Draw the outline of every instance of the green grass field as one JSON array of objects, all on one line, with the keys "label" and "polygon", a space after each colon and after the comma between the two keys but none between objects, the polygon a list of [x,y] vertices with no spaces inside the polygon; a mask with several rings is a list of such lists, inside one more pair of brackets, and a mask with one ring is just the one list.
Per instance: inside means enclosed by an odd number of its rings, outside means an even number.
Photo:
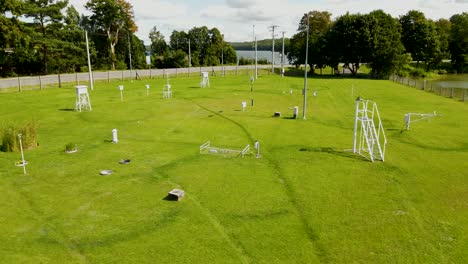
[{"label": "green grass field", "polygon": [[[36,121],[39,128],[39,147],[25,152],[27,175],[13,164],[21,158],[19,153],[0,153],[0,254],[2,263],[468,263],[468,104],[385,81],[358,79],[310,78],[307,120],[271,117],[277,110],[288,116],[295,105],[302,107],[303,78],[268,75],[257,80],[251,94],[249,76],[211,77],[211,88],[199,89],[199,77],[171,79],[175,98],[168,100],[162,99],[163,78],[147,81],[98,83],[90,94],[93,112],[74,112],[75,92],[72,85],[59,89],[0,94],[1,127]],[[357,95],[377,102],[389,142],[385,162],[371,162],[346,150],[352,149],[354,102]],[[261,157],[228,158],[199,154],[199,146],[207,141],[218,147],[241,149],[257,140],[261,143]],[[403,131],[403,113],[434,111],[443,116],[413,124],[411,131]],[[167,193],[174,188],[184,189],[186,196],[179,202],[165,200]],[[65,145],[71,142],[78,145],[78,153],[64,153]],[[119,130],[119,144],[111,143],[113,127]],[[125,84],[124,101],[120,101],[118,84]],[[99,176],[99,170],[110,169],[115,172],[108,176]],[[129,165],[119,165],[119,159],[132,159]],[[247,111],[240,111],[243,100],[248,101]],[[151,84],[150,96],[146,96],[145,83]],[[313,89],[318,91],[318,97],[311,96]],[[354,84],[354,98],[350,93]]]}]

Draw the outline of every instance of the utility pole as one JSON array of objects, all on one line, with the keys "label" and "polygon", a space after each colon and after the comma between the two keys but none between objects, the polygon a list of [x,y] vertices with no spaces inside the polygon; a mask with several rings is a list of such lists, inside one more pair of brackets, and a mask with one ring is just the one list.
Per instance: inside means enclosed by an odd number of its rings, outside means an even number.
[{"label": "utility pole", "polygon": [[92,72],[91,66],[90,55],[89,49],[88,32],[86,31],[85,30],[86,47],[87,54],[88,66],[89,77],[90,87],[92,91],[94,88],[94,84]]},{"label": "utility pole", "polygon": [[255,59],[254,63],[255,63],[254,71],[255,71],[253,75],[255,79],[258,79],[258,65],[257,48],[257,41],[255,33],[255,25],[253,25],[253,39],[254,43],[253,44],[253,48],[255,52]]},{"label": "utility pole", "polygon": [[222,74],[223,78],[225,74],[224,65],[224,34],[220,35],[222,36],[222,44],[221,42],[222,46],[221,58],[222,70]]},{"label": "utility pole", "polygon": [[270,26],[271,30],[269,31],[272,31],[272,73],[274,73],[274,54],[275,38],[275,29],[279,26],[275,25]]},{"label": "utility pole", "polygon": [[284,75],[284,51],[285,41],[284,34],[285,36],[285,31],[282,31],[282,48],[281,65],[281,76],[283,79]]},{"label": "utility pole", "polygon": [[129,29],[127,32],[128,43],[129,55],[130,74],[130,79],[132,82],[132,63],[131,48],[130,38]]},{"label": "utility pole", "polygon": [[188,61],[189,65],[188,74],[190,78],[191,68],[191,49],[190,40],[190,36],[188,39],[188,48],[189,56]]}]

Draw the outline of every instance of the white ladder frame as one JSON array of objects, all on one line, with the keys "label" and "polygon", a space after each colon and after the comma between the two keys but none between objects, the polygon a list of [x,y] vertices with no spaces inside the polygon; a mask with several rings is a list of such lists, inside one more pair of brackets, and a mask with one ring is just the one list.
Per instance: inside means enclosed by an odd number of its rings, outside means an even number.
[{"label": "white ladder frame", "polygon": [[[369,159],[373,162],[377,160],[385,161],[385,155],[387,140],[376,103],[369,100],[363,100],[358,97],[356,101],[354,132],[353,153],[356,153]],[[359,143],[357,136],[359,130]],[[378,125],[376,128],[376,122]]]}]

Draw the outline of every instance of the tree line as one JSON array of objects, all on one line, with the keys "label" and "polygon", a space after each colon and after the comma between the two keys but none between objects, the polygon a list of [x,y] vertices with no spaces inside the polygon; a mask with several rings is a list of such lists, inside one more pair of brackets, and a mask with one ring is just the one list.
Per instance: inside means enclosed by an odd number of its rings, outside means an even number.
[{"label": "tree line", "polygon": [[[135,20],[132,6],[124,0],[88,0],[84,7],[90,12],[89,16],[80,15],[74,7],[65,0],[1,0],[0,5],[0,73],[2,77],[10,76],[87,71],[86,32],[88,33],[90,55],[93,69],[100,70],[136,68],[147,68],[145,55],[151,55],[151,66],[159,68],[211,66],[237,63],[237,58],[234,48],[252,50],[252,42],[226,43],[222,34],[217,28],[194,27],[186,32],[174,30],[169,38],[168,43],[155,26],[148,35],[152,44],[148,47],[134,34],[138,29]],[[297,67],[305,62],[306,33],[309,38],[309,52],[308,63],[312,71],[329,66],[336,70],[341,62],[355,75],[364,62],[372,68],[372,76],[382,78],[393,72],[404,74],[409,70],[409,62],[413,61],[424,66],[429,70],[444,67],[443,60],[450,60],[448,71],[457,72],[468,72],[468,13],[456,14],[449,19],[429,20],[422,13],[414,10],[398,18],[394,18],[380,9],[366,14],[345,14],[332,21],[330,12],[313,11],[303,15],[299,23],[298,32],[285,42],[288,59]],[[258,50],[271,50],[271,40],[262,40],[258,42]],[[274,50],[281,51],[282,40],[278,38]],[[309,21],[309,30],[307,34],[307,21]]]},{"label": "tree line", "polygon": [[415,62],[417,66],[423,64],[427,71],[443,67],[444,60],[450,60],[449,71],[456,72],[468,72],[468,13],[457,14],[448,19],[441,19],[434,21],[426,18],[422,12],[413,10],[397,19],[381,10],[377,10],[366,14],[346,14],[332,21],[330,12],[312,11],[303,15],[299,23],[298,32],[290,39],[288,58],[294,65],[298,66],[305,63],[307,27],[308,31],[308,63],[312,71],[329,66],[337,70],[339,63],[343,63],[350,70],[352,74],[356,74],[363,63],[368,64],[371,69],[371,76],[378,78],[386,78],[390,74],[395,72],[402,75],[406,75],[410,69],[409,63]]},{"label": "tree line", "polygon": [[[86,31],[88,34],[89,49],[93,70],[104,70],[127,69],[131,66],[136,69],[147,68],[146,57],[148,50],[143,41],[134,34],[138,29],[135,20],[132,5],[124,0],[89,0],[84,7],[90,12],[89,16],[80,15],[73,5],[69,5],[68,0],[1,0],[0,5],[0,26],[2,34],[0,36],[0,77],[13,76],[87,71]],[[166,68],[171,67],[187,67],[190,59],[192,66],[205,66],[218,65],[222,63],[235,63],[237,59],[234,49],[225,42],[219,30],[215,28],[196,27],[187,32],[174,31],[170,37],[170,43],[166,44],[163,35],[154,27],[149,36],[151,40],[150,52],[152,59],[152,67]],[[188,58],[189,49],[188,42],[190,38],[191,58]]]}]

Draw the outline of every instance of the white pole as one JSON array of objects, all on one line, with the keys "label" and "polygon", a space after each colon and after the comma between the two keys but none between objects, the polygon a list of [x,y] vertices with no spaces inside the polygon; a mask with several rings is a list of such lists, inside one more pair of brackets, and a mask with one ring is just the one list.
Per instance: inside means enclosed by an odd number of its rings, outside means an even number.
[{"label": "white pole", "polygon": [[308,58],[308,48],[309,30],[309,19],[310,15],[308,12],[307,17],[307,23],[306,42],[306,56],[305,61],[304,80],[303,99],[303,117],[304,121],[306,119],[306,115],[307,99],[306,100],[307,92],[307,76]]},{"label": "white pole", "polygon": [[90,56],[89,47],[88,34],[86,30],[85,33],[86,45],[87,55],[88,65],[89,77],[90,87],[92,91],[94,89],[93,82],[94,84],[93,78],[91,66]]},{"label": "white pole", "polygon": [[20,148],[22,160],[22,165],[24,173],[25,175],[26,173],[26,166],[24,156],[22,144],[22,134],[18,134]]},{"label": "white pole", "polygon": [[190,37],[188,40],[188,44],[189,48],[188,46],[189,50],[188,48],[189,54],[189,70],[188,68],[189,74],[188,74],[190,78],[191,68],[191,50]]},{"label": "white pole", "polygon": [[222,71],[222,75],[224,78],[224,33],[222,36],[222,52],[221,57]]},{"label": "white pole", "polygon": [[258,63],[257,48],[257,39],[255,35],[255,79],[258,79]]},{"label": "white pole", "polygon": [[274,63],[275,65],[274,57],[274,53],[275,37],[275,28],[278,26],[273,25],[272,28],[272,73],[274,73]]},{"label": "white pole", "polygon": [[284,48],[285,42],[283,41],[285,41],[284,37],[285,33],[283,30],[282,35],[282,49],[281,64],[281,76],[284,77]]},{"label": "white pole", "polygon": [[132,81],[132,61],[131,50],[130,35],[128,30],[127,32],[128,42],[129,56],[130,72],[130,81]]},{"label": "white pole", "polygon": [[355,115],[354,130],[353,147],[353,153],[355,153],[357,152],[356,148],[357,144],[357,132],[358,128],[359,110],[359,106],[360,100],[359,96],[356,100],[355,109]]}]

